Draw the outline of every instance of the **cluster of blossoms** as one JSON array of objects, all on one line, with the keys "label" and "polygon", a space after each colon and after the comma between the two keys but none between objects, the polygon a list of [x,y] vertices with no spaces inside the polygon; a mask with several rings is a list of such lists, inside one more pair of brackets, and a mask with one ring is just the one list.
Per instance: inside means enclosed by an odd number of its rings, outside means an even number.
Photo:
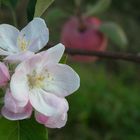
[{"label": "cluster of blossoms", "polygon": [[64,47],[61,43],[45,51],[36,53],[46,45],[49,39],[49,32],[47,27],[43,19],[39,18],[34,18],[27,26],[20,31],[11,25],[3,24],[0,25],[0,54],[3,58],[3,62],[0,62],[0,86],[4,91],[4,104],[1,110],[1,114],[6,118],[10,120],[22,120],[31,117],[33,110],[35,115],[36,121],[50,128],[60,128],[64,126],[67,120],[67,112],[69,108],[68,103],[65,97],[69,95],[75,91],[79,88],[80,80],[78,75],[72,68],[65,64],[60,64],[59,62],[64,52]]}]

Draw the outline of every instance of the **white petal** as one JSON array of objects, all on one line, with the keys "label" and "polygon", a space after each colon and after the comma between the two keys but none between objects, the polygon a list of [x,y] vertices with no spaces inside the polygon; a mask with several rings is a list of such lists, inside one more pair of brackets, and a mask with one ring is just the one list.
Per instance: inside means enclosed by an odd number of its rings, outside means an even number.
[{"label": "white petal", "polygon": [[63,64],[52,64],[50,65],[46,65],[46,68],[50,74],[50,75],[52,78],[52,80],[46,80],[46,84],[45,88],[44,88],[46,92],[50,92],[53,93],[58,96],[63,97],[64,97],[74,92],[79,88],[80,84],[80,79],[78,75],[72,68],[67,65]]},{"label": "white petal", "polygon": [[27,74],[32,74],[33,71],[40,72],[42,69],[42,58],[39,54],[36,54],[32,55],[32,57],[24,61],[17,66],[16,71],[20,71],[24,69],[24,72]]},{"label": "white petal", "polygon": [[22,52],[15,54],[7,56],[4,60],[10,63],[19,63],[26,60],[27,59],[32,58],[30,57],[34,56],[34,53],[29,51],[25,52]]},{"label": "white petal", "polygon": [[11,90],[11,93],[13,97],[17,100],[19,106],[23,107],[24,106],[28,103],[29,97],[28,99],[29,94],[29,90],[27,78],[25,69],[27,69],[23,67],[23,69],[16,71],[11,78],[10,86]]},{"label": "white petal", "polygon": [[38,89],[31,91],[31,93],[29,95],[31,105],[39,112],[47,116],[52,116],[56,114],[59,114],[59,112],[64,112],[68,110],[68,104],[66,100],[62,98],[60,98],[56,96],[51,93],[44,92],[44,91],[40,89],[41,90],[36,90]]},{"label": "white petal", "polygon": [[28,105],[23,108],[22,107],[22,111],[15,113],[8,109],[4,106],[1,111],[2,115],[6,118],[10,120],[22,120],[30,117],[32,113],[32,109],[31,105],[28,104]]},{"label": "white petal", "polygon": [[17,29],[13,26],[6,24],[1,24],[0,27],[0,48],[4,49],[5,51],[12,52],[17,52],[18,50],[17,45],[16,47],[17,37],[19,33],[19,30]]},{"label": "white petal", "polygon": [[28,49],[30,50],[28,51],[37,52],[44,47],[47,43],[49,39],[49,32],[44,20],[40,18],[34,18],[26,27],[22,29],[19,36],[20,38],[24,38],[29,44]]},{"label": "white petal", "polygon": [[51,48],[46,51],[40,53],[40,54],[43,58],[44,62],[57,63],[58,63],[63,55],[65,48],[63,44],[60,43],[55,46]]}]

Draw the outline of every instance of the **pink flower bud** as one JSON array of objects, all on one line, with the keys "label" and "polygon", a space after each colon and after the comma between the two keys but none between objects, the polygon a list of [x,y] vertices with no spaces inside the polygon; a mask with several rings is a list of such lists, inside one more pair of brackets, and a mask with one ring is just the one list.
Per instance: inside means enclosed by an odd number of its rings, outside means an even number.
[{"label": "pink flower bud", "polygon": [[4,86],[7,85],[8,82],[10,78],[9,70],[8,69],[4,63],[0,62],[0,86]]}]

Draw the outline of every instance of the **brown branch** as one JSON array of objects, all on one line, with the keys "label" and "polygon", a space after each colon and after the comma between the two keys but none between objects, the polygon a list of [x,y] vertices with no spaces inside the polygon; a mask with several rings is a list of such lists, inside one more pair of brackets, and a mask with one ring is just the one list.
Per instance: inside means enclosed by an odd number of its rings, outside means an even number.
[{"label": "brown branch", "polygon": [[128,53],[115,52],[107,51],[89,51],[85,50],[71,49],[67,48],[69,49],[66,49],[66,53],[70,54],[71,55],[76,55],[91,56],[96,56],[101,58],[114,59],[129,61],[136,62],[140,63],[140,55]]},{"label": "brown branch", "polygon": [[[120,52],[104,51],[91,51],[79,49],[75,49],[67,48],[66,46],[65,53],[71,55],[75,55],[90,56],[96,56],[100,58],[110,59],[121,60],[129,61],[134,62],[140,63],[140,55],[138,54],[128,53]],[[55,45],[53,44],[49,44],[43,49],[48,48],[49,48]]]}]

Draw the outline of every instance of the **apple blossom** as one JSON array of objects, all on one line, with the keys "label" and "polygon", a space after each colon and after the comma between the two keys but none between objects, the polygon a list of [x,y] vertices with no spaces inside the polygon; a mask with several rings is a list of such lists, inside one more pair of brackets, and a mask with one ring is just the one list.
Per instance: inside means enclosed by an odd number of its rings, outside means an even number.
[{"label": "apple blossom", "polygon": [[8,69],[4,63],[0,62],[0,87],[7,85],[8,82],[10,78],[9,70]]},{"label": "apple blossom", "polygon": [[49,39],[49,32],[44,20],[40,18],[34,18],[30,23],[20,31],[13,26],[6,24],[1,24],[0,27],[0,55],[7,56],[5,59],[7,61],[13,62],[17,62],[27,59],[25,58],[29,58],[36,52],[37,52],[44,47],[47,43]]},{"label": "apple blossom", "polygon": [[56,46],[51,48],[46,51],[37,54],[19,64],[15,70],[15,73],[12,75],[10,84],[11,94],[15,101],[16,101],[16,105],[20,108],[24,108],[30,103],[36,112],[36,120],[41,123],[48,127],[53,128],[59,128],[65,125],[67,118],[68,105],[67,100],[64,98],[76,91],[79,87],[80,83],[80,79],[78,75],[72,68],[65,64],[60,64],[59,62],[64,52],[64,46],[61,44],[56,45]]}]

